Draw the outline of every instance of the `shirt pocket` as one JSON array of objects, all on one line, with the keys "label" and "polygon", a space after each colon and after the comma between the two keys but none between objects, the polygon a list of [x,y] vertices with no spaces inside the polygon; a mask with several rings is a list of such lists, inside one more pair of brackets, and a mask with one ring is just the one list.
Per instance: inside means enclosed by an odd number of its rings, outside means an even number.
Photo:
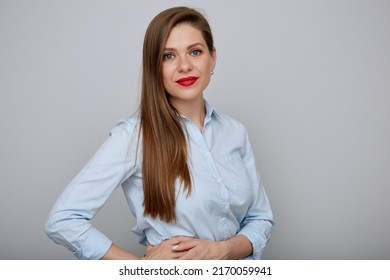
[{"label": "shirt pocket", "polygon": [[240,190],[246,190],[250,191],[251,187],[250,186],[250,182],[248,178],[248,174],[246,168],[241,152],[238,149],[224,156],[225,170],[226,170],[225,179],[229,187]]}]

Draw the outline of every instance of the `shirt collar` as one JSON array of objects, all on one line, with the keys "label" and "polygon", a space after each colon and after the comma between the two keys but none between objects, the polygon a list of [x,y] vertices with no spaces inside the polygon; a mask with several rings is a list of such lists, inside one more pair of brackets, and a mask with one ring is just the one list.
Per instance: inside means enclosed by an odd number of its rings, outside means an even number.
[{"label": "shirt collar", "polygon": [[212,117],[213,116],[220,118],[220,116],[216,110],[205,100],[206,113],[205,122],[206,124],[206,121],[210,120]]},{"label": "shirt collar", "polygon": [[[214,118],[220,118],[220,116],[210,104],[205,100],[204,101],[206,109],[206,115],[204,119],[204,126]],[[187,122],[187,121],[191,121],[185,116],[180,114],[183,119]]]},{"label": "shirt collar", "polygon": [[[205,124],[210,121],[213,117],[220,118],[220,114],[205,100],[204,99],[205,104],[206,112],[205,120],[204,121]],[[188,118],[183,115],[180,114],[183,119],[188,120],[189,120]]]}]

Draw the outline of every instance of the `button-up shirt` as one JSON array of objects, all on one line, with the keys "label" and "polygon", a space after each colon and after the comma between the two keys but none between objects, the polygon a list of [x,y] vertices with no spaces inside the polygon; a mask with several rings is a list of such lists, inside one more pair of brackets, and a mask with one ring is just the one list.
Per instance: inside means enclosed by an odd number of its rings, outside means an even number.
[{"label": "button-up shirt", "polygon": [[226,240],[238,235],[245,235],[252,244],[253,252],[247,259],[260,259],[271,233],[274,224],[272,212],[256,165],[254,156],[245,127],[238,121],[226,115],[218,113],[206,103],[206,115],[203,131],[200,131],[192,121],[183,116],[185,128],[188,133],[187,143],[189,152],[188,164],[192,181],[192,191],[189,197],[177,181],[176,189],[176,210],[177,222],[167,223],[159,219],[144,215],[142,179],[142,141],[139,137],[139,114],[121,120],[111,131],[108,137],[90,160],[64,190],[53,207],[46,223],[46,232],[55,242],[65,246],[80,259],[101,259],[110,247],[113,241],[90,223],[93,218],[105,203],[116,188],[121,186],[136,223],[132,231],[138,243],[155,245],[174,236],[187,236],[216,241]]}]

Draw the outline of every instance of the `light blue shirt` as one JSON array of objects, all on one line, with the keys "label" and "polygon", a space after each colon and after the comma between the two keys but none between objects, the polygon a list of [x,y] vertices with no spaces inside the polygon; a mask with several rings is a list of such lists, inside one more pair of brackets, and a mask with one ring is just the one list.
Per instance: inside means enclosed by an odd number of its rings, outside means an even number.
[{"label": "light blue shirt", "polygon": [[253,254],[246,259],[260,259],[271,233],[274,222],[268,199],[255,164],[255,159],[246,130],[240,122],[225,115],[218,113],[206,103],[207,112],[202,133],[194,123],[184,117],[188,135],[189,157],[188,162],[192,178],[192,194],[187,197],[178,184],[176,188],[176,207],[177,223],[168,223],[143,215],[142,162],[142,145],[138,146],[139,115],[137,115],[121,120],[116,127],[112,129],[109,136],[91,159],[65,189],[56,202],[51,211],[45,227],[47,233],[52,240],[70,249],[78,259],[101,259],[110,247],[113,242],[100,231],[91,225],[90,221],[103,206],[117,187],[121,186],[132,213],[136,219],[136,224],[132,231],[136,239],[142,244],[149,244],[155,245],[174,236],[182,235],[217,241],[226,240],[238,235],[245,235],[253,245]]}]

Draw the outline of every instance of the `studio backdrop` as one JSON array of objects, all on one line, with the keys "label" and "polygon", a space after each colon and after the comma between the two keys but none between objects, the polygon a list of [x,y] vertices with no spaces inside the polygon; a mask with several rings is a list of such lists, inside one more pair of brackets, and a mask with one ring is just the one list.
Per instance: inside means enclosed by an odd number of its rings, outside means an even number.
[{"label": "studio backdrop", "polygon": [[[247,127],[255,153],[257,164],[274,212],[276,226],[263,257],[267,259],[390,259],[390,2],[378,0],[339,0],[321,1],[297,0],[185,1],[69,0],[0,0],[0,259],[75,259],[71,253],[51,241],[44,232],[44,224],[50,209],[60,193],[95,152],[119,119],[133,113],[137,108],[140,96],[141,56],[144,32],[151,19],[166,7],[184,5],[201,9],[209,20],[214,33],[217,52],[217,65],[205,97],[217,110],[237,118]],[[136,243],[130,231],[135,222],[119,187],[92,223],[116,243],[141,255],[144,248]]]}]

